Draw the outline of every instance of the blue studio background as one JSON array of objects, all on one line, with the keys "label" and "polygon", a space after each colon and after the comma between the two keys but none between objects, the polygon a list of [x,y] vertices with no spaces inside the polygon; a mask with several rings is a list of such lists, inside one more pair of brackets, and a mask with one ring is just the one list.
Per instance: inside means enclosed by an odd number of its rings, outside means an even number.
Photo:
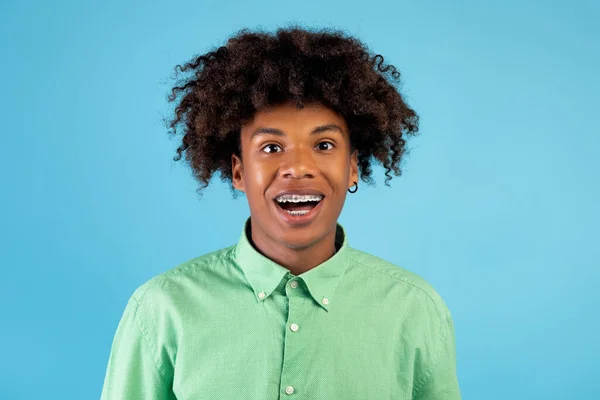
[{"label": "blue studio background", "polygon": [[244,196],[233,200],[226,185],[217,180],[200,201],[190,170],[172,161],[178,141],[170,140],[162,121],[172,107],[166,102],[173,66],[223,43],[242,27],[272,29],[294,21],[310,27],[335,27],[357,36],[402,71],[405,94],[421,117],[421,135],[409,142],[411,152],[404,164],[404,175],[385,187],[382,169],[376,169],[376,187],[361,186],[357,194],[349,196],[340,221],[347,228],[350,244],[420,274],[438,290],[453,313],[456,329],[459,380],[464,399],[600,399],[599,293],[600,143],[597,114],[600,103],[599,2],[509,1],[500,2],[360,1],[91,1],[23,2],[5,0],[0,3],[1,88],[0,99],[1,258],[0,399],[99,399],[112,339],[128,297],[138,285],[184,261],[236,242],[248,210]]}]

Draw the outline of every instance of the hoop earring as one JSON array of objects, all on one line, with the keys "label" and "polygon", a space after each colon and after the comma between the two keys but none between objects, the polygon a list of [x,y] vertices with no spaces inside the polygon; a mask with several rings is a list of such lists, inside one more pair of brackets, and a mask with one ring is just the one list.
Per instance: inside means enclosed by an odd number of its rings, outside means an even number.
[{"label": "hoop earring", "polygon": [[356,193],[358,189],[358,185],[356,181],[354,182],[355,188],[354,190],[348,189],[348,192],[351,193]]}]

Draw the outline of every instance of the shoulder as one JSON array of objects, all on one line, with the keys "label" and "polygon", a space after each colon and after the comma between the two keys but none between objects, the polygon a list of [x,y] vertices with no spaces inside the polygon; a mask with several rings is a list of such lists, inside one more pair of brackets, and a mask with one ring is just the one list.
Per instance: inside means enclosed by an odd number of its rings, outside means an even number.
[{"label": "shoulder", "polygon": [[151,278],[144,282],[135,289],[131,297],[138,303],[143,304],[152,303],[171,302],[175,299],[183,296],[187,293],[190,286],[196,286],[208,283],[212,280],[218,279],[220,275],[228,273],[226,266],[230,266],[232,262],[235,246],[233,245],[190,259]]},{"label": "shoulder", "polygon": [[427,305],[435,310],[441,320],[450,317],[450,312],[445,302],[441,296],[429,282],[416,273],[376,256],[354,248],[350,248],[350,257],[354,266],[360,269],[372,279],[376,279],[384,282],[396,288],[395,292],[399,293],[400,298],[404,302],[409,297],[414,299],[423,305]]},{"label": "shoulder", "polygon": [[171,373],[175,360],[179,344],[180,332],[186,320],[186,313],[193,308],[190,301],[201,292],[212,286],[219,278],[218,274],[227,274],[227,268],[219,268],[231,264],[228,260],[234,246],[230,246],[186,261],[147,280],[138,286],[130,296],[118,329],[118,334],[126,340],[138,340],[139,337],[143,337],[163,377]]}]

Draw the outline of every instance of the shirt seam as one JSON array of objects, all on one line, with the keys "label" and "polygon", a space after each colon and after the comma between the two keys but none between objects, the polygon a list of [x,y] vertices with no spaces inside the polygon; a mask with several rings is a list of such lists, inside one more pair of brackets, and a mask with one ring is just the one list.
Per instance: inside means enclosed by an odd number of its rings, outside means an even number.
[{"label": "shirt seam", "polygon": [[[164,384],[168,384],[166,375],[163,364],[156,356],[156,348],[150,338],[146,326],[142,320],[142,316],[138,314],[138,310],[143,307],[142,300],[145,296],[151,285],[145,284],[137,297],[135,293],[130,297],[135,303],[135,307],[133,311],[135,321],[142,335],[142,339],[151,356],[155,368],[161,380]],[[214,262],[231,256],[231,251],[234,246],[230,246],[227,250],[218,255],[216,254],[208,259],[193,261],[181,268],[176,268],[160,276],[156,281],[156,286],[161,287],[169,278],[176,279],[183,274],[194,268],[204,266]]]},{"label": "shirt seam", "polygon": [[440,311],[439,306],[436,300],[424,289],[418,285],[407,280],[401,277],[398,277],[387,273],[379,269],[373,268],[367,265],[351,256],[349,258],[364,268],[370,270],[375,270],[382,274],[403,282],[416,288],[427,296],[432,302],[435,306],[436,311],[441,321],[448,317]]},{"label": "shirt seam", "polygon": [[165,373],[162,369],[162,363],[156,358],[155,354],[156,348],[150,342],[147,331],[146,327],[141,320],[141,316],[138,314],[138,310],[142,305],[140,301],[134,296],[131,297],[135,301],[136,305],[133,312],[134,314],[134,319],[139,328],[142,335],[142,340],[145,344],[149,352],[160,379],[164,384],[168,384],[166,378]]},{"label": "shirt seam", "polygon": [[[416,398],[421,389],[426,385],[433,375],[433,370],[437,367],[441,360],[440,354],[442,351],[446,341],[448,338],[448,329],[443,329],[445,334],[441,335],[441,339],[437,351],[437,357],[433,365],[427,370],[423,376],[417,383],[413,391],[413,398]],[[442,321],[442,329],[448,322],[449,316],[446,316]]]},{"label": "shirt seam", "polygon": [[210,264],[225,258],[231,258],[233,249],[235,249],[235,246],[227,246],[221,254],[215,254],[208,258],[202,258],[196,261],[192,261],[188,264],[179,268],[175,268],[170,271],[168,271],[163,275],[161,280],[164,280],[168,278],[178,278],[182,274],[186,273],[193,268],[202,267]]},{"label": "shirt seam", "polygon": [[151,279],[136,290],[138,297],[137,301],[141,303],[145,294],[150,288],[152,286],[162,288],[165,283],[168,279],[177,279],[181,278],[181,275],[186,273],[192,269],[205,266],[225,258],[230,258],[231,254],[231,246],[224,249],[225,251],[221,254],[213,254],[209,259],[191,260],[171,269]]},{"label": "shirt seam", "polygon": [[422,377],[415,385],[413,392],[413,398],[421,390],[432,376],[433,371],[441,359],[440,354],[447,339],[447,332],[444,328],[447,321],[451,316],[440,311],[439,306],[435,299],[425,290],[421,287],[405,279],[387,273],[377,268],[372,268],[351,256],[350,259],[364,268],[370,270],[374,270],[382,274],[403,282],[416,288],[425,294],[432,302],[435,306],[436,311],[441,322],[438,334],[440,340],[436,352],[437,356],[433,365],[428,369],[426,371]]}]

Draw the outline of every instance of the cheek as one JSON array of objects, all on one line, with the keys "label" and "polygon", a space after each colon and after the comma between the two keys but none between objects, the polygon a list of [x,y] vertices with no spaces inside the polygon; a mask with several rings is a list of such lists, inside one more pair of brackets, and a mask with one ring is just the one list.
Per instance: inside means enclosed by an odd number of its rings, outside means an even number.
[{"label": "cheek", "polygon": [[261,193],[268,188],[273,179],[273,177],[276,172],[268,163],[254,161],[250,159],[245,170],[245,182],[246,182],[248,191],[255,193]]},{"label": "cheek", "polygon": [[348,180],[350,173],[350,165],[347,159],[343,157],[332,159],[326,161],[322,166],[322,171],[330,177],[331,181],[335,182],[340,185],[346,185],[346,181]]}]

